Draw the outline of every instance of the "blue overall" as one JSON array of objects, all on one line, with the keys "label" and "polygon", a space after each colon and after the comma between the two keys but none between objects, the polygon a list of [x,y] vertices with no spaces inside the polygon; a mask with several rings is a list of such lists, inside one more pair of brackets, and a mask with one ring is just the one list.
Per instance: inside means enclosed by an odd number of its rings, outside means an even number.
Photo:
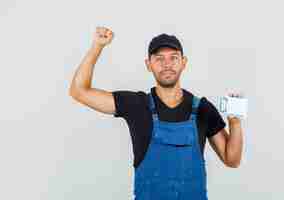
[{"label": "blue overall", "polygon": [[201,152],[198,140],[198,133],[196,123],[196,116],[197,110],[200,100],[201,99],[193,95],[192,112],[188,120],[179,122],[173,122],[161,121],[159,120],[151,92],[148,93],[153,122],[153,130],[151,134],[151,140],[143,160],[135,170],[134,189],[135,200],[207,200],[207,187],[205,161]]}]

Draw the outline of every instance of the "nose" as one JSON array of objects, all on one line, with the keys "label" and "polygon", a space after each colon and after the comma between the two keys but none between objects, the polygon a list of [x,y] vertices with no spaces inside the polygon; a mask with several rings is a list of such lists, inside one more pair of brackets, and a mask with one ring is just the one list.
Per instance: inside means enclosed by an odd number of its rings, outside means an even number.
[{"label": "nose", "polygon": [[162,65],[163,72],[164,71],[173,71],[171,70],[173,66],[172,62],[168,60],[166,62],[166,59],[165,59]]},{"label": "nose", "polygon": [[172,65],[174,63],[170,60],[172,59],[165,58],[164,61],[163,65],[165,66],[163,67],[168,67]]}]

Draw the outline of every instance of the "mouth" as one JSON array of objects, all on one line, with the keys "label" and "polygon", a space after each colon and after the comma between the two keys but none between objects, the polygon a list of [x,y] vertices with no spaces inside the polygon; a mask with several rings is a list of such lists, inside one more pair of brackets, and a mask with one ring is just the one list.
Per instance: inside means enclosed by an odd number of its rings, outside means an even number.
[{"label": "mouth", "polygon": [[176,73],[172,71],[164,71],[163,70],[162,75],[174,75]]}]

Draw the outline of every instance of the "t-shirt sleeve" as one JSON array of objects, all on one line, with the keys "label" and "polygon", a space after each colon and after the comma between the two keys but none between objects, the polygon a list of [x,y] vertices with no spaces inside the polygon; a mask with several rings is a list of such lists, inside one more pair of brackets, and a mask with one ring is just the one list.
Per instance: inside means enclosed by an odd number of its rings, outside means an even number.
[{"label": "t-shirt sleeve", "polygon": [[130,115],[131,112],[134,112],[139,102],[139,92],[132,91],[126,90],[118,90],[112,92],[114,98],[115,106],[115,113],[112,115],[115,117],[120,117],[125,118]]},{"label": "t-shirt sleeve", "polygon": [[201,100],[200,104],[200,108],[203,120],[205,120],[205,122],[207,125],[206,135],[207,137],[211,137],[216,134],[222,129],[226,126],[226,124],[221,115],[215,106],[205,97],[204,96]]}]

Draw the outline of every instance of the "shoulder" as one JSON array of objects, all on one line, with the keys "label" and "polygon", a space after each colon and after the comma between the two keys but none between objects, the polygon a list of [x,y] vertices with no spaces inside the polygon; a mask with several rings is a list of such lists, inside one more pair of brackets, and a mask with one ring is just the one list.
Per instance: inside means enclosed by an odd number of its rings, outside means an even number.
[{"label": "shoulder", "polygon": [[200,118],[210,118],[210,116],[214,118],[219,114],[218,111],[212,102],[205,96],[199,95],[200,94],[195,94],[189,91],[185,90],[185,93],[188,99],[189,99],[189,103],[193,104],[193,107],[196,107],[197,111],[198,114]]},{"label": "shoulder", "polygon": [[147,95],[144,91],[139,91],[123,90],[114,90],[116,91],[112,91],[112,93],[115,97],[119,97],[123,96],[124,97],[137,99],[142,97],[142,98]]},{"label": "shoulder", "polygon": [[195,101],[197,112],[198,122],[203,125],[206,129],[206,133],[205,133],[207,137],[210,137],[214,135],[220,131],[220,130],[226,126],[225,122],[217,109],[214,105],[206,96],[202,96],[190,93],[189,91],[186,91],[187,96],[191,97],[192,100],[191,102],[194,103],[193,101]]},{"label": "shoulder", "polygon": [[183,89],[184,91],[185,96],[191,106],[193,103],[194,107],[198,108],[199,111],[201,107],[201,111],[202,109],[203,111],[204,107],[207,107],[208,101],[206,98],[206,97],[201,96],[196,94],[194,94],[191,92],[185,89]]},{"label": "shoulder", "polygon": [[214,104],[206,97],[204,96],[202,97],[200,97],[200,101],[199,112],[205,114],[209,114],[213,112],[214,113],[218,113],[218,111]]},{"label": "shoulder", "polygon": [[222,116],[217,109],[213,103],[205,97],[202,97],[200,102],[199,111],[200,119],[205,123],[207,127],[207,131],[206,136],[209,137],[210,137],[216,134],[222,129],[226,126],[226,124]]},{"label": "shoulder", "polygon": [[113,91],[112,94],[114,98],[116,110],[116,113],[113,115],[116,117],[123,117],[136,110],[140,108],[139,107],[147,104],[147,93],[143,91],[119,90],[115,90],[117,91]]},{"label": "shoulder", "polygon": [[197,105],[197,108],[199,115],[204,116],[204,117],[209,115],[213,112],[214,113],[218,112],[216,108],[212,102],[205,96],[198,95],[194,94],[192,99],[194,100]]},{"label": "shoulder", "polygon": [[115,100],[118,101],[124,101],[130,104],[139,104],[145,101],[147,96],[147,93],[143,91],[139,91],[123,90],[117,90],[112,92],[113,95]]}]

